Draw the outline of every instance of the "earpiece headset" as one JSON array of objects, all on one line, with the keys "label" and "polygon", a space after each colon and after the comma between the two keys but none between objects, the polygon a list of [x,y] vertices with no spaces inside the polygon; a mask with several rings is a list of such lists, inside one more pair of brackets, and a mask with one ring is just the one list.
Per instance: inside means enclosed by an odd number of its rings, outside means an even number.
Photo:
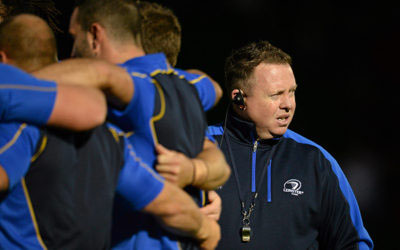
[{"label": "earpiece headset", "polygon": [[[245,110],[245,104],[243,95],[243,91],[241,89],[237,89],[238,91],[233,98],[232,101],[233,104],[238,105],[240,110]],[[226,127],[227,118],[229,110],[229,108],[228,107],[225,114],[225,118],[223,127],[223,131],[220,143],[219,145],[221,149],[222,146],[222,143],[224,138]]]},{"label": "earpiece headset", "polygon": [[239,92],[235,94],[235,95],[232,101],[234,104],[238,105],[241,110],[244,110],[245,106],[244,98],[242,92],[242,90],[238,89]]}]

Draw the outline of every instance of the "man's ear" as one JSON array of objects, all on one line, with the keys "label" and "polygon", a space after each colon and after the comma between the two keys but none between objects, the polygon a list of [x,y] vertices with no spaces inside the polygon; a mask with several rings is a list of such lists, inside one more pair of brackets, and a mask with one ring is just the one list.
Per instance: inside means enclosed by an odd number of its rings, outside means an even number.
[{"label": "man's ear", "polygon": [[239,92],[240,92],[239,89],[235,88],[237,89],[233,89],[231,92],[231,99],[232,101]]},{"label": "man's ear", "polygon": [[233,89],[231,93],[232,101],[233,104],[237,105],[239,109],[243,111],[246,110],[246,106],[245,102],[244,97],[245,96],[242,90],[238,89]]},{"label": "man's ear", "polygon": [[5,64],[9,63],[9,58],[8,58],[6,53],[4,52],[6,51],[0,50],[0,61],[1,63],[5,63]]},{"label": "man's ear", "polygon": [[103,44],[105,36],[105,29],[98,23],[93,23],[90,28],[88,33],[87,34],[87,39],[89,43],[89,45],[95,56],[96,55],[100,54],[101,49],[101,45]]}]

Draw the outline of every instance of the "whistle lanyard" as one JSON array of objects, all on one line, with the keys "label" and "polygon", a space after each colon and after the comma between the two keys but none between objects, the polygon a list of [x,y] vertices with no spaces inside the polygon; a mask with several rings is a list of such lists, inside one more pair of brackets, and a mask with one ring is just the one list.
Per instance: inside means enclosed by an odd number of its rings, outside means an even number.
[{"label": "whistle lanyard", "polygon": [[242,230],[242,242],[246,242],[250,241],[250,234],[251,230],[250,225],[250,217],[255,207],[256,203],[255,203],[258,196],[258,193],[265,177],[266,171],[270,163],[271,165],[271,160],[273,155],[276,150],[278,143],[272,147],[271,151],[267,159],[267,165],[262,171],[261,178],[253,194],[250,205],[246,210],[245,201],[240,184],[238,170],[233,157],[232,149],[231,149],[229,136],[228,134],[225,138],[229,156],[231,159],[233,171],[235,178],[239,199],[241,204],[242,224],[243,225]]}]

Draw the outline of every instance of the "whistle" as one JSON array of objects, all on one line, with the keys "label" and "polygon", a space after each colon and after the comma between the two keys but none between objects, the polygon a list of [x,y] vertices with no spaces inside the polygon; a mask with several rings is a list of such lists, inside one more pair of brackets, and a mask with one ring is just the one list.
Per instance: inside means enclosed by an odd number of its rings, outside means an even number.
[{"label": "whistle", "polygon": [[242,242],[248,242],[250,241],[250,237],[251,229],[249,226],[246,226],[242,227],[241,233],[242,237]]}]

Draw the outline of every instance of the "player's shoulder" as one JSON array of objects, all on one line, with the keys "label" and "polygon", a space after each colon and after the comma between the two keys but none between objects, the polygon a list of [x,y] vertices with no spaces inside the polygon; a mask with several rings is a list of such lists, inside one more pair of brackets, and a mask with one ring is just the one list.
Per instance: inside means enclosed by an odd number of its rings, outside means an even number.
[{"label": "player's shoulder", "polygon": [[132,63],[133,59],[131,60],[129,60],[126,62],[118,65],[123,68],[124,68],[131,77],[133,80],[138,79],[147,80],[150,78],[148,74],[144,68],[139,65]]},{"label": "player's shoulder", "polygon": [[0,72],[3,73],[11,73],[16,71],[20,71],[22,70],[18,70],[16,67],[2,63],[0,63]]},{"label": "player's shoulder", "polygon": [[[20,86],[28,84],[30,87],[26,90],[35,90],[34,87],[35,86],[42,88],[49,87],[54,88],[55,86],[55,82],[39,79],[38,79],[31,75],[13,66],[7,65],[0,63],[0,87],[5,88],[22,88],[14,85],[18,85]],[[47,89],[50,90],[55,90],[53,89]],[[44,89],[37,89],[40,90]]]},{"label": "player's shoulder", "polygon": [[128,67],[126,69],[130,76],[135,80],[143,81],[148,82],[152,81],[151,80],[151,77],[147,74],[139,69],[134,67]]},{"label": "player's shoulder", "polygon": [[13,66],[0,63],[0,71],[1,83],[2,85],[7,84],[13,84],[18,83],[22,81],[25,81],[34,79],[34,78],[25,72]]},{"label": "player's shoulder", "polygon": [[205,74],[203,74],[191,73],[184,70],[178,68],[174,68],[174,72],[181,78],[185,78],[188,82],[192,84],[203,83],[211,83],[211,79]]},{"label": "player's shoulder", "polygon": [[21,70],[13,66],[1,63],[0,64],[0,75],[2,79],[7,76],[9,77],[21,75],[26,74]]}]

